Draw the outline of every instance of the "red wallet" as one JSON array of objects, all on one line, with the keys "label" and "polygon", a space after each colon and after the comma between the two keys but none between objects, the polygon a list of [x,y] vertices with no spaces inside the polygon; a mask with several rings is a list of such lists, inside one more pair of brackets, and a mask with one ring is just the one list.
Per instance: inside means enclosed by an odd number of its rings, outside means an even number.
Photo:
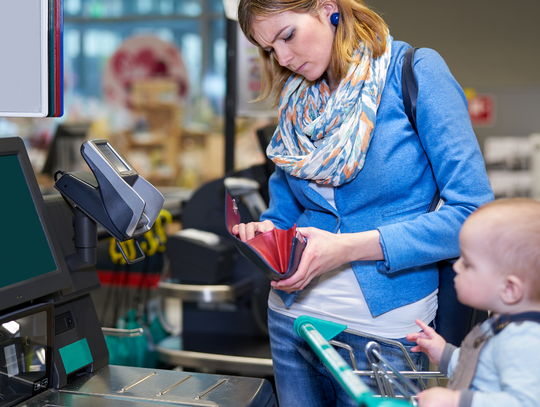
[{"label": "red wallet", "polygon": [[246,242],[243,242],[230,232],[233,226],[241,223],[240,216],[235,200],[226,192],[226,225],[229,233],[233,238],[234,243],[240,252],[272,280],[279,280],[291,277],[297,270],[301,257],[303,251],[306,245],[305,239],[296,229],[296,225],[287,230],[273,229],[267,232],[257,235]]}]

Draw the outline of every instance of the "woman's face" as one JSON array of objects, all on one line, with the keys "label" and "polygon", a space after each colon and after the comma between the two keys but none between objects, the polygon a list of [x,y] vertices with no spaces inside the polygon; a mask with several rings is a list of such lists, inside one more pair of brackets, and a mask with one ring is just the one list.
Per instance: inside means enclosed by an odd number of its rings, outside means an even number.
[{"label": "woman's face", "polygon": [[258,18],[253,25],[254,38],[264,51],[270,52],[280,65],[303,76],[310,81],[320,78],[329,67],[331,58],[332,46],[335,32],[335,28],[330,21],[330,15],[338,11],[336,4],[328,2],[321,7],[318,17],[307,13],[297,13],[289,11],[273,16]]}]

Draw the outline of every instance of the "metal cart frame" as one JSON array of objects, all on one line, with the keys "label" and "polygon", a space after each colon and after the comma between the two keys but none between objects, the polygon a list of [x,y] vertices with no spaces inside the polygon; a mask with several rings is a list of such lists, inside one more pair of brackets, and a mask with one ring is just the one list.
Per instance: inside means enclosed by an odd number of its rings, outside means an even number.
[{"label": "metal cart frame", "polygon": [[[404,346],[400,342],[348,328],[344,325],[307,316],[301,316],[295,320],[294,327],[295,333],[304,339],[347,392],[360,406],[371,407],[393,407],[417,405],[415,397],[419,392],[427,388],[426,379],[435,379],[440,386],[440,380],[447,377],[441,373],[434,371],[418,371]],[[373,370],[359,370],[357,362],[352,347],[346,344],[332,339],[341,332],[348,333],[370,339],[364,350],[367,358]],[[394,345],[402,351],[405,360],[411,369],[410,371],[397,371],[385,358],[381,353],[379,342]],[[380,395],[375,395],[358,376],[366,376],[374,378]],[[333,346],[342,348],[348,351],[351,359],[352,369],[337,352]],[[420,387],[414,384],[412,380],[417,381]],[[395,389],[402,394],[396,395]]]}]

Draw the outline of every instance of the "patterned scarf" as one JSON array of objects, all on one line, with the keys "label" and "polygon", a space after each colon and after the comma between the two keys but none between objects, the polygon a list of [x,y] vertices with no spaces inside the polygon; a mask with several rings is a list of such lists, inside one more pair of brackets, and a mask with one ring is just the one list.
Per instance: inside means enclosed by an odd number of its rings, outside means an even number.
[{"label": "patterned scarf", "polygon": [[279,107],[279,124],[267,149],[267,155],[273,162],[287,173],[303,179],[313,180],[322,184],[342,185],[354,179],[363,167],[374,129],[378,107],[385,84],[387,72],[391,56],[392,37],[388,34],[386,51],[382,56],[374,60],[370,49],[362,43],[355,51],[353,57],[357,62],[350,65],[346,76],[332,95],[325,79],[311,84],[301,75],[291,75],[282,92]]}]

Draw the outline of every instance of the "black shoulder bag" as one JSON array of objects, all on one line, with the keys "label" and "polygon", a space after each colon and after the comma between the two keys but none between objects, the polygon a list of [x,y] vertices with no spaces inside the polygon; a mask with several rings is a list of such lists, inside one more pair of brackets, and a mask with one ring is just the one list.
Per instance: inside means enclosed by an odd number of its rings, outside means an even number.
[{"label": "black shoulder bag", "polygon": [[[453,280],[455,275],[451,260],[438,261],[439,275],[438,309],[435,321],[436,331],[449,343],[459,346],[464,338],[476,323],[487,319],[487,312],[474,309],[462,304],[458,300]],[[418,92],[418,88],[414,72],[414,54],[418,48],[410,48],[405,53],[402,72],[402,93],[405,111],[413,128],[418,136],[418,130],[416,120],[416,112]],[[439,210],[441,201],[438,187],[429,207],[428,212]]]}]

